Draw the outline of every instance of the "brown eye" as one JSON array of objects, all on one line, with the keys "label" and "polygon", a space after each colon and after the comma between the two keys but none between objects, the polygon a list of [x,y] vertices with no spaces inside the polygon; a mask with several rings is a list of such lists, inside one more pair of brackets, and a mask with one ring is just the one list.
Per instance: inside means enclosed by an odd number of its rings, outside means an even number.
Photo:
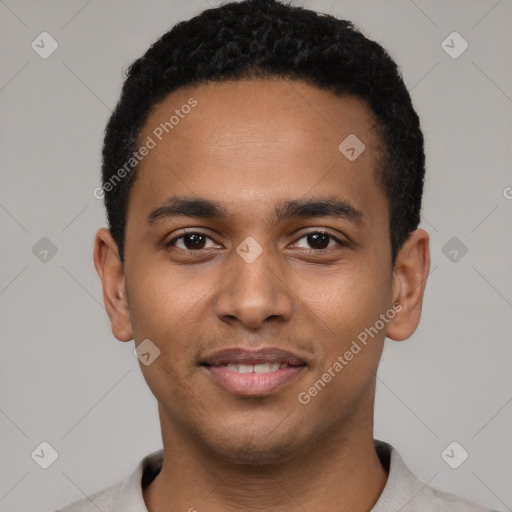
[{"label": "brown eye", "polygon": [[334,246],[329,244],[334,241],[334,245],[342,246],[347,245],[341,241],[328,232],[314,231],[303,236],[298,240],[306,239],[306,243],[308,244],[308,247],[302,247],[308,249],[313,249],[322,250],[330,248]]},{"label": "brown eye", "polygon": [[[206,240],[211,238],[205,234],[200,232],[191,232],[179,236],[174,238],[167,243],[165,247],[175,246],[179,249],[184,250],[200,250],[205,248]],[[182,242],[182,247],[178,247],[178,242]]]},{"label": "brown eye", "polygon": [[312,244],[314,248],[319,249],[324,249],[328,247],[330,240],[330,236],[324,233],[313,233],[307,235],[307,239],[309,244]]}]

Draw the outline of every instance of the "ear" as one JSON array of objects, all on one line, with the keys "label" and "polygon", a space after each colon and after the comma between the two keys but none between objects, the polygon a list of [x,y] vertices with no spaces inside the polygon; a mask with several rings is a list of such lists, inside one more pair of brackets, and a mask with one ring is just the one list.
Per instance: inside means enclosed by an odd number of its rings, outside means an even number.
[{"label": "ear", "polygon": [[396,308],[397,313],[388,325],[386,332],[387,337],[396,341],[401,341],[410,337],[416,329],[420,320],[424,293],[430,267],[429,236],[427,232],[422,229],[418,229],[411,233],[404,243],[397,256],[393,273],[393,304],[400,304],[401,308]]},{"label": "ear", "polygon": [[97,233],[95,238],[94,255],[94,262],[96,270],[101,280],[103,289],[103,297],[107,313],[111,321],[112,331],[113,335],[120,341],[129,341],[133,339],[133,334],[126,295],[124,275],[123,267],[120,260],[117,245],[107,228],[101,228]]}]

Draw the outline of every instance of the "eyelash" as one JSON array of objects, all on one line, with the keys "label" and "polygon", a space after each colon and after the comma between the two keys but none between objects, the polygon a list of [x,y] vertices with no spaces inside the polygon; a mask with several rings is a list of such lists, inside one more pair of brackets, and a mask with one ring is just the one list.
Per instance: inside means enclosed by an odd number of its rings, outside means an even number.
[{"label": "eyelash", "polygon": [[[348,246],[348,242],[343,241],[338,238],[329,232],[330,231],[315,230],[303,234],[302,236],[297,239],[297,241],[310,235],[315,234],[319,234],[327,236],[338,244],[338,246],[344,247]],[[164,244],[166,248],[174,246],[177,241],[189,235],[193,235],[195,234],[204,236],[208,239],[213,240],[208,234],[200,231],[188,231],[172,239]],[[183,249],[179,248],[178,250],[186,252],[195,253],[199,253],[204,249]],[[317,252],[327,251],[333,248],[331,246],[330,248],[318,249],[305,249],[310,251]]]}]

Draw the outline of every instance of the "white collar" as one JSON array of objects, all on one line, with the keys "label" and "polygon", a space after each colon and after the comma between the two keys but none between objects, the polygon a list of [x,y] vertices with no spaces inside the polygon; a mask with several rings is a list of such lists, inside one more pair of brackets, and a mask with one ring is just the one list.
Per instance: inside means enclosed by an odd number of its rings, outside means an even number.
[{"label": "white collar", "polygon": [[[389,472],[387,481],[382,493],[371,512],[410,512],[421,510],[432,512],[452,510],[459,512],[480,512],[489,511],[489,509],[478,506],[454,495],[438,491],[421,482],[409,469],[397,451],[389,444],[375,439],[376,450],[385,468],[389,463]],[[147,512],[144,501],[142,491],[143,477],[146,485],[155,478],[161,469],[163,462],[163,448],[151,453],[143,458],[135,470],[129,477],[112,488],[112,512]]]}]

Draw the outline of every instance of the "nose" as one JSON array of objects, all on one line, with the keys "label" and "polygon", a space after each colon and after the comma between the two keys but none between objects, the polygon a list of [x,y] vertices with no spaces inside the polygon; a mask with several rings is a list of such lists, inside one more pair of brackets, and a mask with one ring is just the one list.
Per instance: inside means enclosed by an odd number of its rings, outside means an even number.
[{"label": "nose", "polygon": [[286,275],[280,267],[275,254],[267,249],[263,249],[262,253],[253,261],[244,258],[234,251],[229,260],[230,270],[223,279],[215,302],[216,315],[221,320],[228,323],[241,322],[246,327],[252,329],[258,329],[268,320],[287,322],[291,318],[293,307],[293,294],[286,280]]}]

